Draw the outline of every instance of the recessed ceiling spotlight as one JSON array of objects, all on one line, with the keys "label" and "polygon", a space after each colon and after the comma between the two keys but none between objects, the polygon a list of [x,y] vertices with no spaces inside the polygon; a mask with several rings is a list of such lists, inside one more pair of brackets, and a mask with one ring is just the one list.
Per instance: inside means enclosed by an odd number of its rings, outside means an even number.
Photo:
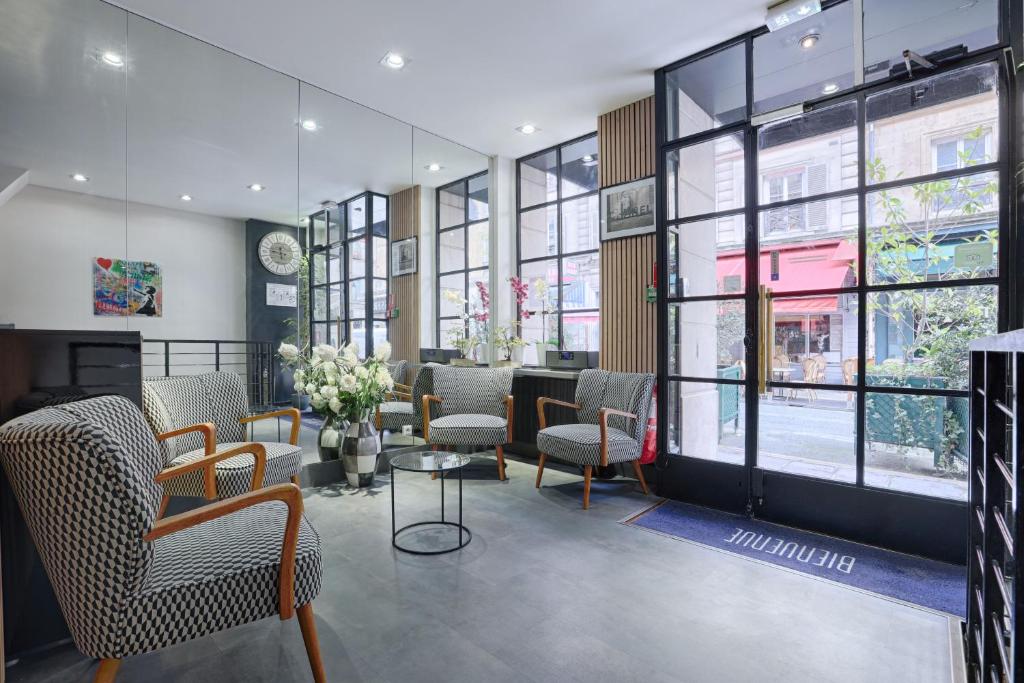
[{"label": "recessed ceiling spotlight", "polygon": [[192,201],[192,199],[191,195],[187,194],[181,194],[179,198],[181,201],[188,202]]},{"label": "recessed ceiling spotlight", "polygon": [[424,167],[427,170],[431,172],[435,172],[439,171],[443,168],[440,164],[436,163],[431,163]]},{"label": "recessed ceiling spotlight", "polygon": [[534,124],[526,123],[516,128],[516,130],[525,135],[532,135],[540,130]]},{"label": "recessed ceiling spotlight", "polygon": [[407,64],[407,60],[401,55],[397,53],[388,51],[380,61],[383,66],[396,70],[400,70]]},{"label": "recessed ceiling spotlight", "polygon": [[593,160],[593,156],[589,154],[582,156],[582,161],[586,163],[594,161]]},{"label": "recessed ceiling spotlight", "polygon": [[120,67],[124,66],[124,60],[122,55],[116,52],[110,51],[106,51],[100,56],[103,62],[110,66],[116,67]]},{"label": "recessed ceiling spotlight", "polygon": [[312,119],[305,119],[301,121],[301,126],[304,130],[309,131],[316,131],[319,127],[317,122]]},{"label": "recessed ceiling spotlight", "polygon": [[70,175],[71,179],[77,182],[89,182],[89,177],[79,172],[75,172]]},{"label": "recessed ceiling spotlight", "polygon": [[804,36],[799,40],[799,44],[802,49],[808,50],[814,47],[820,41],[820,34],[812,33]]},{"label": "recessed ceiling spotlight", "polygon": [[822,89],[822,93],[826,95],[833,94],[839,90],[839,86],[834,83],[826,83]]},{"label": "recessed ceiling spotlight", "polygon": [[249,190],[255,192],[259,192],[264,190],[266,187],[258,183],[254,183],[247,186]]}]

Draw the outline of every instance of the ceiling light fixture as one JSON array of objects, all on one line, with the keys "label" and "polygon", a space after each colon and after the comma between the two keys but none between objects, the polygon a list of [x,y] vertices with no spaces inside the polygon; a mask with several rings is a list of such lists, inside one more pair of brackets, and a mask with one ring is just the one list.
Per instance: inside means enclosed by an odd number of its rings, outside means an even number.
[{"label": "ceiling light fixture", "polygon": [[108,65],[118,68],[124,66],[124,60],[121,54],[111,51],[106,51],[101,56],[102,61]]},{"label": "ceiling light fixture", "polygon": [[397,53],[388,51],[380,61],[380,64],[391,69],[398,70],[402,69],[407,64],[407,60],[401,55]]},{"label": "ceiling light fixture", "polygon": [[301,126],[304,130],[309,131],[314,131],[318,130],[318,124],[315,120],[311,119],[306,119],[301,121]]},{"label": "ceiling light fixture", "polygon": [[424,167],[427,170],[431,172],[435,172],[439,171],[443,168],[440,164],[436,163],[431,163]]},{"label": "ceiling light fixture", "polygon": [[79,172],[75,172],[70,175],[71,179],[77,182],[89,182],[89,177]]},{"label": "ceiling light fixture", "polygon": [[192,199],[191,195],[187,194],[181,194],[179,198],[181,201],[188,202],[192,201]]},{"label": "ceiling light fixture", "polygon": [[833,94],[839,90],[839,86],[834,83],[826,83],[822,89],[822,93],[826,95]]},{"label": "ceiling light fixture", "polygon": [[811,49],[818,43],[820,39],[820,35],[815,33],[811,33],[804,36],[800,39],[799,44],[802,49],[807,50]]},{"label": "ceiling light fixture", "polygon": [[250,191],[257,192],[261,192],[266,188],[262,184],[254,183],[247,186]]},{"label": "ceiling light fixture", "polygon": [[776,31],[784,28],[796,22],[821,12],[821,0],[787,0],[771,7],[767,10],[766,25],[770,31]]},{"label": "ceiling light fixture", "polygon": [[525,135],[531,135],[541,130],[533,124],[527,123],[516,128],[516,130]]},{"label": "ceiling light fixture", "polygon": [[588,162],[592,162],[593,160],[593,156],[589,154],[582,156],[582,161],[586,163]]}]

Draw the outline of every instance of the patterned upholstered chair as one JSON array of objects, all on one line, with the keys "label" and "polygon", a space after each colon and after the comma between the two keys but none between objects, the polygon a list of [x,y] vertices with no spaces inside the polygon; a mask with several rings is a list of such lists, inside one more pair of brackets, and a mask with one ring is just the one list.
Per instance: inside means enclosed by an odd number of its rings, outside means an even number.
[{"label": "patterned upholstered chair", "polygon": [[394,432],[400,432],[404,426],[411,426],[415,432],[422,428],[422,396],[432,393],[432,369],[435,364],[426,364],[418,371],[411,387],[397,385],[387,401],[377,406],[375,419],[378,431],[387,430]]},{"label": "patterned upholstered chair", "polygon": [[470,368],[435,365],[432,369],[433,393],[422,396],[423,438],[437,450],[437,446],[492,446],[496,449],[499,479],[506,480],[503,446],[510,441],[513,427],[513,398],[510,394],[513,380],[512,368]]},{"label": "patterned upholstered chair", "polygon": [[[146,419],[160,444],[165,466],[171,467],[196,461],[220,448],[232,448],[246,441],[246,425],[257,420],[279,417],[291,418],[291,430],[288,443],[266,442],[261,443],[266,452],[266,465],[262,484],[269,485],[290,481],[298,485],[302,464],[302,449],[297,445],[301,417],[297,409],[289,408],[250,416],[245,387],[238,373],[221,371],[189,376],[147,378],[143,384],[143,408]],[[233,458],[219,462],[214,470],[196,471],[187,476],[167,481],[163,508],[170,496],[201,496],[210,499],[223,499],[246,492],[253,474],[252,458]]]},{"label": "patterned upholstered chair", "polygon": [[393,381],[397,387],[410,388],[404,382],[405,377],[408,365],[408,361],[402,360],[396,360],[385,363]]},{"label": "patterned upholstered chair", "polygon": [[[587,369],[579,374],[574,404],[549,398],[538,398],[537,406],[540,429],[537,436],[537,447],[540,452],[536,488],[540,487],[544,466],[548,457],[582,466],[584,471],[584,489],[583,508],[588,510],[591,478],[594,467],[630,461],[645,496],[648,490],[639,462],[646,431],[654,384],[653,374],[607,372],[603,370]],[[547,426],[544,406],[553,404],[576,409],[578,418],[578,424]]]},{"label": "patterned upholstered chair", "polygon": [[0,426],[0,457],[78,650],[101,661],[94,677],[97,682],[113,681],[122,658],[155,650],[278,614],[283,621],[297,611],[315,681],[324,681],[312,606],[322,584],[321,546],[317,534],[304,517],[301,491],[291,483],[262,488],[158,521],[163,482],[212,467],[247,450],[249,459],[262,448],[250,443],[169,468],[139,408],[121,396],[105,396],[38,410]]}]

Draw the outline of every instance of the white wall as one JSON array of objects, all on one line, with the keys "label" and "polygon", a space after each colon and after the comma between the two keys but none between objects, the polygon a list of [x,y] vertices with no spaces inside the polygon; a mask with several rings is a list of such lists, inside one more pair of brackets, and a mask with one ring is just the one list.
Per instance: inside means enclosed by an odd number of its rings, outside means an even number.
[{"label": "white wall", "polygon": [[[146,338],[207,339],[245,339],[245,235],[242,221],[130,203],[29,185],[0,209],[0,323],[14,323],[20,328],[67,329],[140,330]],[[91,261],[97,257],[124,258],[153,261],[161,266],[164,286],[162,318],[125,318],[93,316]]]}]

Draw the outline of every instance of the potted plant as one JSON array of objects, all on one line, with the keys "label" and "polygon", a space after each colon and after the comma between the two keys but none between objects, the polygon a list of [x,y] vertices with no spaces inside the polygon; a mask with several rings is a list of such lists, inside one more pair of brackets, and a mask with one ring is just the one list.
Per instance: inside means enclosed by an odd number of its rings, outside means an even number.
[{"label": "potted plant", "polygon": [[[522,367],[521,355],[523,346],[527,343],[519,336],[514,334],[514,329],[520,326],[520,321],[513,321],[509,327],[496,327],[494,331],[494,340],[495,346],[504,356],[504,360],[499,360],[494,364],[498,367]],[[518,359],[513,359],[513,355],[518,355]]]},{"label": "potted plant", "polygon": [[373,356],[360,363],[354,343],[342,349],[323,344],[316,346],[308,356],[300,353],[293,345],[282,344],[278,352],[285,364],[295,368],[293,376],[298,390],[309,396],[312,409],[325,418],[317,439],[321,460],[342,460],[349,485],[360,487],[372,485],[381,447],[380,440],[370,416],[394,385],[387,364],[392,350],[386,341],[377,345]]},{"label": "potted plant", "polygon": [[557,334],[552,332],[550,324],[556,309],[552,301],[552,294],[551,289],[546,279],[539,277],[533,281],[535,297],[540,306],[538,312],[541,319],[541,330],[542,338],[536,342],[537,364],[542,367],[546,365],[547,350],[557,349],[559,344]]},{"label": "potted plant", "polygon": [[469,303],[460,291],[448,289],[442,292],[442,296],[450,303],[461,311],[459,318],[462,324],[449,330],[447,340],[450,346],[458,351],[461,357],[451,361],[451,365],[472,367],[478,364],[483,343],[487,338],[487,328],[489,321],[489,309],[490,299],[486,284],[481,281],[476,281],[480,304],[469,310]]}]

